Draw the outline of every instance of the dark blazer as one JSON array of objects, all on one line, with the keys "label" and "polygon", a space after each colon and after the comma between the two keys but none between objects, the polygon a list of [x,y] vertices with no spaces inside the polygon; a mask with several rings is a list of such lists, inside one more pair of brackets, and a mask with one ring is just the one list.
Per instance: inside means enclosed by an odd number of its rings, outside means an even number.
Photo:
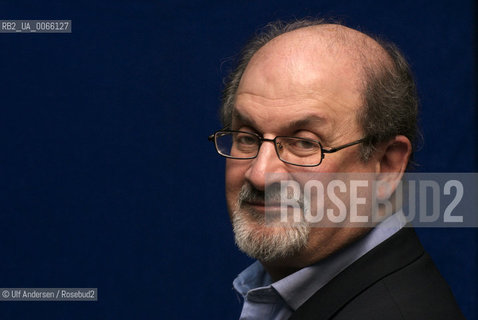
[{"label": "dark blazer", "polygon": [[447,284],[440,274],[430,257],[424,250],[413,229],[408,227],[402,229],[394,235],[373,249],[343,271],[317,292],[293,313],[291,319],[311,319],[358,320],[362,319],[373,320],[408,320],[465,319],[458,306]]}]

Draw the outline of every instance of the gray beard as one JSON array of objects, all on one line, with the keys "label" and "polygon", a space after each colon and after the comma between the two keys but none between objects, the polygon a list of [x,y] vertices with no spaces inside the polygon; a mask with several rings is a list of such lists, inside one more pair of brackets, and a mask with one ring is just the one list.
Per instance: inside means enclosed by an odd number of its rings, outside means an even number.
[{"label": "gray beard", "polygon": [[294,223],[294,224],[277,223],[266,221],[265,215],[249,207],[243,208],[242,204],[244,200],[254,196],[250,186],[245,185],[240,192],[238,202],[232,216],[232,222],[235,238],[235,242],[239,249],[249,256],[263,262],[270,262],[293,256],[297,254],[307,246],[310,230],[310,226],[305,222]]}]

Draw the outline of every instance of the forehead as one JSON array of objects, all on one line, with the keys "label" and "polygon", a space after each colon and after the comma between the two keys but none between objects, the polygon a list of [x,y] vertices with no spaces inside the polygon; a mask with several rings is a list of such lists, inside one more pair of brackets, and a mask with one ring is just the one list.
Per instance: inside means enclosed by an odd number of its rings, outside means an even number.
[{"label": "forehead", "polygon": [[250,118],[258,118],[266,121],[274,119],[283,115],[285,120],[298,121],[306,115],[316,114],[317,118],[339,121],[341,117],[346,120],[355,115],[357,110],[362,104],[362,97],[361,93],[362,83],[361,70],[350,55],[343,48],[333,45],[317,35],[313,32],[291,32],[275,38],[258,51],[251,59],[241,79],[236,96],[236,108],[241,114],[247,113]]}]

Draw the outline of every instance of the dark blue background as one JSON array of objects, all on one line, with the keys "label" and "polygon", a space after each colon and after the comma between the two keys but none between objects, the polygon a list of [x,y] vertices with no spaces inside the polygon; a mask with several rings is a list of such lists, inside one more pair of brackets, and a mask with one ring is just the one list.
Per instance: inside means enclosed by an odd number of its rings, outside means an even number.
[{"label": "dark blue background", "polygon": [[[223,78],[231,67],[230,60],[257,28],[272,20],[308,16],[333,16],[365,31],[384,35],[402,48],[415,71],[423,107],[421,115],[425,143],[417,154],[418,172],[477,172],[477,122],[475,80],[474,40],[476,27],[473,1],[313,1],[117,1],[96,3],[39,3],[0,2],[0,19],[72,19],[72,34],[0,34],[0,128],[1,132],[0,173],[0,287],[98,287],[99,302],[0,302],[0,318],[5,319],[25,319],[35,317],[52,319],[237,319],[241,307],[232,291],[231,280],[251,262],[235,248],[226,211],[223,190],[224,161],[216,153],[205,137],[220,127],[217,114]],[[466,316],[477,320],[477,234],[475,229],[435,230],[419,230],[422,240],[451,286]]]}]

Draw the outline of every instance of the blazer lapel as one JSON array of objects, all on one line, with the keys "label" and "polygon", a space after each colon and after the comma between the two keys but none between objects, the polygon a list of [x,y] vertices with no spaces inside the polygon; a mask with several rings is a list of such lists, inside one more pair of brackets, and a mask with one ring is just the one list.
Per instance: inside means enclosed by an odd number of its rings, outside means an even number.
[{"label": "blazer lapel", "polygon": [[424,254],[424,250],[413,228],[407,226],[402,229],[359,259],[334,278],[294,312],[290,319],[329,319],[348,302],[367,288],[388,275],[404,267],[417,259]]}]

